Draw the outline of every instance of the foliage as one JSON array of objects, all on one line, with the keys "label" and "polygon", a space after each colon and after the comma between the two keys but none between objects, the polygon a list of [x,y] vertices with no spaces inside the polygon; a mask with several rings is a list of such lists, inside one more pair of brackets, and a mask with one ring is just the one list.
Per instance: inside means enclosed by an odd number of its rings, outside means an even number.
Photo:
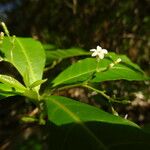
[{"label": "foliage", "polygon": [[[138,81],[149,80],[149,79],[140,68],[139,66],[130,61],[128,57],[124,55],[120,55],[113,53],[109,53],[104,59],[100,60],[93,58],[85,58],[85,57],[66,68],[56,77],[53,74],[53,80],[45,79],[42,78],[45,64],[47,64],[47,68],[54,74],[52,68],[56,67],[57,63],[54,66],[52,62],[75,56],[88,56],[90,54],[80,49],[74,49],[51,51],[47,51],[47,61],[46,58],[45,51],[41,43],[31,38],[22,38],[9,35],[6,28],[2,23],[2,25],[7,36],[1,38],[1,46],[0,48],[2,61],[11,63],[18,71],[22,77],[21,81],[12,75],[0,74],[0,94],[2,99],[5,100],[5,98],[10,96],[19,95],[24,97],[35,105],[38,113],[32,115],[21,117],[22,121],[27,122],[35,122],[41,125],[49,125],[50,130],[51,129],[55,128],[57,140],[54,138],[50,141],[50,148],[55,142],[55,146],[50,149],[92,149],[97,150],[136,149],[149,149],[150,147],[149,141],[150,135],[146,130],[144,130],[136,124],[119,116],[113,107],[113,103],[129,103],[129,101],[124,100],[120,101],[106,94],[105,91],[102,91],[94,87],[95,83],[104,81],[121,80]],[[79,86],[96,92],[105,97],[110,108],[111,112],[105,112],[105,111],[90,105],[75,101],[75,100],[58,95],[58,91],[74,87],[79,87]],[[43,83],[47,84],[41,88]],[[58,135],[63,134],[63,137]]]}]

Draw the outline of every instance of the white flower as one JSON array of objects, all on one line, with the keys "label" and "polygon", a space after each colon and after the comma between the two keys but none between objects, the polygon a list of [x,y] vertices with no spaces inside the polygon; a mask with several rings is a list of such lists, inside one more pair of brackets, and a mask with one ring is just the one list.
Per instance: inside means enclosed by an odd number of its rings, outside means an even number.
[{"label": "white flower", "polygon": [[96,49],[91,49],[90,51],[94,53],[92,53],[92,57],[93,57],[97,56],[99,59],[103,59],[105,54],[107,54],[109,52],[105,49],[103,49],[99,46],[98,45]]}]

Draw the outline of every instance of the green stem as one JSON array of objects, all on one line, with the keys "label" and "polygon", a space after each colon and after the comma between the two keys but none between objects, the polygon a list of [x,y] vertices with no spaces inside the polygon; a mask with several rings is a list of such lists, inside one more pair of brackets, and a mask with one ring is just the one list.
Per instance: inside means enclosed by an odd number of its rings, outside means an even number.
[{"label": "green stem", "polygon": [[105,92],[99,90],[91,86],[90,86],[86,83],[78,83],[80,84],[69,85],[56,89],[53,90],[52,93],[55,91],[57,91],[61,90],[59,91],[71,88],[77,87],[81,86],[79,87],[84,87],[92,90],[95,91],[100,94],[112,103],[113,102],[114,103],[127,104],[130,102],[126,100],[121,101],[117,100],[116,100],[112,98],[106,94],[105,93]]},{"label": "green stem", "polygon": [[97,57],[97,61],[96,72],[97,72],[101,71],[99,69],[99,65],[98,67],[99,61]]},{"label": "green stem", "polygon": [[83,84],[82,86],[92,90],[100,94],[104,97],[108,99],[108,100],[112,99],[102,91],[98,90],[99,89],[93,88],[93,87],[86,84]]},{"label": "green stem", "polygon": [[48,71],[52,69],[62,61],[62,59],[58,59],[60,60],[54,60],[51,66],[46,67],[44,70],[44,72]]},{"label": "green stem", "polygon": [[83,86],[83,83],[78,83],[80,84],[68,85],[57,89],[59,92],[59,90],[63,90],[76,87],[81,86]]},{"label": "green stem", "polygon": [[[94,91],[95,91],[100,94],[107,99],[108,99],[110,106],[110,107],[112,114],[116,115],[117,117],[118,115],[117,110],[116,112],[111,103],[112,102],[116,102],[116,100],[113,99],[109,96],[104,93],[104,92],[94,88],[88,85],[82,85],[85,87]],[[117,102],[118,102],[119,101],[117,101]]]}]

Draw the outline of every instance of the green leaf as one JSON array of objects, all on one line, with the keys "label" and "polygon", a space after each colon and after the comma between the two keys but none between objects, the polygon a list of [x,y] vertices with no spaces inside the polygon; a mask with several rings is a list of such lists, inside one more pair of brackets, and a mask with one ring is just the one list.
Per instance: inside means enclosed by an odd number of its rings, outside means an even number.
[{"label": "green leaf", "polygon": [[134,80],[138,81],[138,80],[140,81],[145,80],[149,80],[150,78],[146,76],[139,66],[138,65],[133,63],[127,56],[123,55],[117,55],[114,53],[110,53],[110,58],[114,61],[118,59],[119,58],[121,58],[122,61],[118,64],[114,65],[115,66],[110,69],[109,69],[106,71],[101,72],[97,72],[95,75],[95,78],[91,81],[93,82],[97,82],[113,80],[118,80],[122,79],[130,81],[134,81]]},{"label": "green leaf", "polygon": [[120,63],[116,65],[110,69],[109,69],[106,71],[101,72],[97,72],[95,75],[95,78],[91,81],[94,82],[100,82],[104,81],[119,80],[123,79],[125,80],[132,81],[136,80],[137,81],[148,80],[149,78],[145,76],[142,72],[139,72],[139,71],[135,69],[130,66],[127,65],[123,63]]},{"label": "green leaf", "polygon": [[97,121],[111,123],[120,124],[129,125],[133,126],[138,127],[137,125],[125,119],[112,115],[101,110],[95,107],[79,102],[76,101],[65,97],[59,96],[49,96],[48,98],[47,96],[46,102],[48,113],[48,117],[50,120],[51,121],[57,125],[62,125],[74,122],[79,123],[89,121]]},{"label": "green leaf", "polygon": [[0,75],[0,82],[1,82],[9,86],[10,87],[14,88],[22,92],[24,92],[25,89],[26,91],[26,88],[18,81],[12,77],[5,75]]},{"label": "green leaf", "polygon": [[43,48],[48,51],[48,50],[52,50],[56,49],[56,46],[52,44],[43,44]]},{"label": "green leaf", "polygon": [[16,95],[15,94],[16,91],[17,93],[16,89],[14,89],[11,87],[5,84],[1,83],[0,84],[0,100],[8,97]]},{"label": "green leaf", "polygon": [[70,83],[74,83],[83,81],[87,80],[94,71],[96,71],[96,60],[92,58],[86,58],[88,59],[81,60],[74,64],[69,67],[59,74],[53,81],[54,85],[52,86],[56,86],[62,84]]},{"label": "green leaf", "polygon": [[[50,131],[52,139],[50,140],[51,144],[57,139],[57,143],[61,146],[58,148],[63,150],[70,149],[76,150],[77,149],[83,149],[92,150],[90,149],[99,150],[110,150],[129,149],[141,147],[150,147],[149,141],[150,135],[143,132],[141,128],[132,122],[117,116],[112,115],[101,110],[95,107],[67,98],[59,96],[51,96],[46,98],[46,103],[48,114],[48,118],[56,127]],[[53,130],[55,131],[53,137],[52,134]],[[57,134],[56,129],[59,129]],[[54,149],[57,147],[55,145]],[[56,135],[56,139],[54,138]],[[60,136],[60,141],[59,139]]]},{"label": "green leaf", "polygon": [[31,88],[31,89],[40,85],[47,81],[47,79],[43,79],[45,80],[38,80],[33,83],[28,87]]},{"label": "green leaf", "polygon": [[2,100],[8,97],[15,96],[17,94],[9,93],[1,93],[0,91],[0,100]]},{"label": "green leaf", "polygon": [[75,56],[89,55],[90,54],[82,49],[78,48],[71,48],[69,49],[62,49],[52,50],[46,51],[46,55],[47,63],[50,63],[55,60],[64,59],[69,58]]},{"label": "green leaf", "polygon": [[[23,76],[28,76],[25,74],[28,74],[30,76],[29,81],[30,82],[26,84],[31,84],[36,81],[42,79],[43,71],[45,63],[45,55],[44,50],[41,44],[37,41],[31,38],[27,38],[15,37],[17,38],[9,37],[11,38],[6,37],[5,37],[3,41],[3,43],[1,47],[1,51],[5,54],[6,60],[13,64],[17,69],[22,76],[27,79],[28,78]],[[27,82],[26,79],[25,81]],[[11,42],[10,40],[11,39]]]},{"label": "green leaf", "polygon": [[[150,78],[146,77],[142,70],[135,64],[130,61],[126,56],[122,55],[117,55],[113,53],[111,53],[109,57],[107,57],[104,59],[99,61],[98,66],[95,58],[89,58],[81,60],[74,64],[69,67],[58,75],[53,81],[54,85],[52,86],[56,86],[62,84],[74,83],[88,80],[89,79],[93,76],[93,73],[95,73],[94,76],[95,76],[93,80],[90,81],[93,82],[97,82],[113,80],[118,80],[123,79],[131,81],[134,80],[146,80]],[[108,69],[108,66],[112,63],[118,59],[119,58],[123,59],[122,60],[119,64],[115,64],[113,67]],[[96,72],[96,70],[98,67],[99,72]],[[110,56],[112,56],[111,58],[110,60]]]},{"label": "green leaf", "polygon": [[13,88],[5,84],[1,83],[0,84],[0,91],[9,91],[7,92],[13,91]]},{"label": "green leaf", "polygon": [[24,90],[26,91],[22,94],[25,96],[35,101],[36,99],[36,101],[39,100],[39,94],[36,90],[32,89],[34,90],[30,89],[26,89],[28,90]]},{"label": "green leaf", "polygon": [[134,63],[125,55],[118,54],[111,52],[109,53],[108,54],[106,57],[111,59],[113,61],[118,60],[116,59],[121,58],[122,62],[127,65],[131,65],[129,66],[131,67],[139,71],[139,72],[143,72],[143,70],[141,70],[141,69],[138,65]]}]

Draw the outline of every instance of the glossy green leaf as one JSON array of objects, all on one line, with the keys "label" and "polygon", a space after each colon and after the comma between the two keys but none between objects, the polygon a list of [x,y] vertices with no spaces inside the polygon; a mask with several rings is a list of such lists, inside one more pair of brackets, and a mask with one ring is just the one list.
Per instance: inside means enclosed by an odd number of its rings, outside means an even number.
[{"label": "glossy green leaf", "polygon": [[62,125],[74,122],[79,123],[85,122],[88,121],[96,121],[118,124],[130,125],[133,126],[138,127],[137,125],[125,119],[112,115],[101,110],[95,107],[82,103],[70,99],[65,97],[59,96],[49,96],[48,98],[47,96],[46,102],[48,113],[48,118],[57,125]]},{"label": "glossy green leaf", "polygon": [[1,83],[0,84],[0,100],[8,97],[16,95],[15,94],[16,91],[17,93],[16,89],[13,88],[5,84]]},{"label": "glossy green leaf", "polygon": [[31,89],[40,85],[47,81],[47,79],[42,79],[44,80],[38,80],[33,83],[28,87],[31,88]]},{"label": "glossy green leaf", "polygon": [[54,85],[52,86],[56,86],[62,84],[70,83],[74,83],[87,80],[94,71],[96,71],[96,60],[92,58],[86,58],[88,59],[81,60],[74,64],[69,67],[59,74],[53,81]]},{"label": "glossy green leaf", "polygon": [[114,53],[110,53],[108,58],[110,58],[110,60],[114,61],[118,59],[119,58],[121,58],[122,62],[118,64],[113,66],[112,68],[107,70],[107,71],[98,72],[95,74],[95,78],[91,81],[94,82],[98,82],[111,80],[115,80],[118,79],[116,80],[124,79],[129,81],[136,80],[149,80],[150,78],[147,77],[138,65],[133,63],[127,56],[123,55],[117,55]]},{"label": "glossy green leaf", "polygon": [[131,66],[126,65],[126,63],[120,63],[116,65],[110,69],[109,69],[106,71],[101,72],[97,72],[95,75],[95,78],[91,81],[94,82],[100,82],[104,81],[119,80],[123,79],[126,80],[131,81],[138,80],[136,81],[140,80],[138,81],[142,80],[140,81],[144,80],[148,80],[149,78],[145,76],[142,72],[140,72]]},{"label": "glossy green leaf", "polygon": [[134,63],[125,55],[118,54],[111,52],[109,53],[107,54],[109,55],[105,56],[113,61],[118,60],[116,59],[121,58],[122,62],[125,64],[130,66],[130,67],[135,69],[139,71],[139,72],[143,72],[143,70],[141,70],[141,69],[138,65]]},{"label": "glossy green leaf", "polygon": [[78,48],[71,48],[69,49],[62,49],[52,50],[46,51],[46,55],[47,63],[50,63],[55,60],[63,59],[72,57],[77,56],[88,55],[90,54],[82,49]]},{"label": "glossy green leaf", "polygon": [[12,91],[13,90],[12,87],[8,86],[7,84],[1,83],[0,84],[0,91]]},{"label": "glossy green leaf", "polygon": [[[13,64],[23,77],[28,75],[26,75],[27,73],[30,77],[28,82],[31,84],[36,81],[42,79],[42,76],[45,63],[45,55],[44,50],[41,44],[37,41],[31,38],[21,38],[15,37],[17,38],[9,37],[11,38],[5,37],[3,41],[3,43],[1,47],[1,51],[4,53],[6,60]],[[26,77],[24,78],[28,79]],[[11,40],[12,42],[9,41]],[[25,81],[27,82],[26,79]]]},{"label": "glossy green leaf", "polygon": [[[50,139],[51,145],[54,141],[56,135],[57,142],[60,147],[58,148],[63,150],[70,149],[76,150],[77,149],[84,149],[91,150],[89,149],[100,150],[112,150],[127,149],[131,150],[133,148],[137,148],[142,146],[144,148],[145,146],[149,148],[150,146],[149,141],[150,135],[145,133],[141,128],[132,122],[129,121],[120,117],[115,116],[105,112],[95,107],[67,98],[59,96],[51,96],[46,99],[46,103],[48,114],[48,119],[57,126],[49,133],[53,134],[52,133],[54,129],[54,136],[51,135],[51,141]],[[58,129],[58,133],[56,132],[56,128]],[[60,136],[60,141],[59,139]]]},{"label": "glossy green leaf", "polygon": [[33,100],[37,100],[35,101],[39,100],[39,95],[37,91],[36,90],[32,90],[29,89],[25,90],[25,92],[21,95],[23,95]]},{"label": "glossy green leaf", "polygon": [[22,92],[27,89],[18,81],[12,77],[10,76],[4,75],[0,75],[0,82],[1,82],[13,88],[15,88],[22,91]]},{"label": "glossy green leaf", "polygon": [[[113,80],[118,80],[123,79],[131,81],[134,80],[144,80],[148,79],[140,68],[135,64],[130,61],[126,56],[122,55],[117,55],[113,53],[111,53],[110,56],[102,60],[100,60],[98,66],[95,58],[89,58],[81,60],[76,63],[72,65],[62,72],[53,80],[54,86],[56,86],[62,84],[74,83],[88,80],[89,79],[94,77],[95,78],[90,81],[93,82],[97,82]],[[118,59],[116,58],[121,58],[122,60],[122,62],[113,66],[113,67],[108,69],[108,66],[112,63]],[[98,67],[99,72],[96,72],[96,71]],[[112,56],[111,58],[109,57]],[[95,73],[94,75],[92,74]]]}]

